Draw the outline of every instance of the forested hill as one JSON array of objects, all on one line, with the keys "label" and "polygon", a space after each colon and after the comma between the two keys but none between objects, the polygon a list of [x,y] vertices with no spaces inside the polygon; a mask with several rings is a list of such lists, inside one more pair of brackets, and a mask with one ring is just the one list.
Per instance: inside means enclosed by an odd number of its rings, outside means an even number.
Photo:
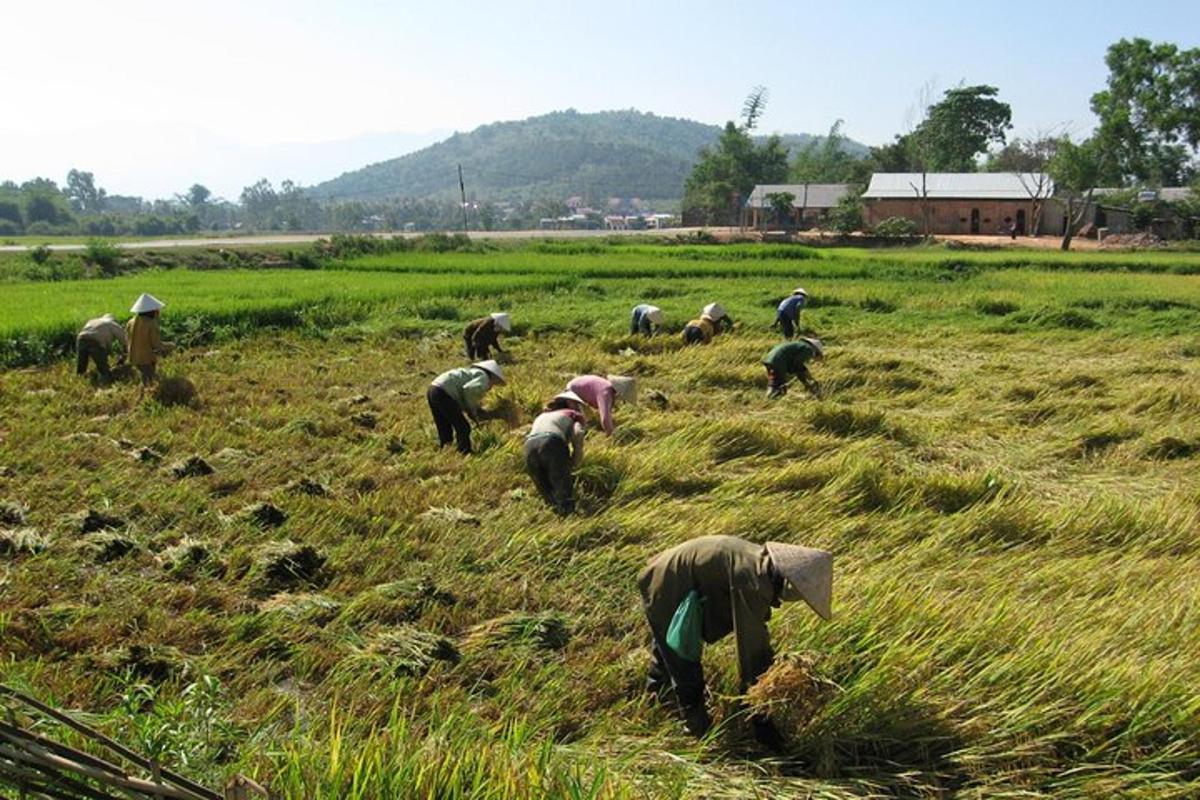
[{"label": "forested hill", "polygon": [[[716,141],[721,131],[718,126],[634,111],[578,112],[569,109],[523,120],[488,124],[468,133],[457,133],[442,142],[401,157],[374,164],[312,187],[309,194],[320,200],[375,200],[398,197],[451,199],[458,197],[457,168],[461,163],[469,197],[487,201],[560,199],[580,195],[595,203],[609,197],[678,201],[699,149]],[[794,150],[814,138],[806,134],[784,136]],[[865,151],[862,146],[852,142],[848,146]]]}]

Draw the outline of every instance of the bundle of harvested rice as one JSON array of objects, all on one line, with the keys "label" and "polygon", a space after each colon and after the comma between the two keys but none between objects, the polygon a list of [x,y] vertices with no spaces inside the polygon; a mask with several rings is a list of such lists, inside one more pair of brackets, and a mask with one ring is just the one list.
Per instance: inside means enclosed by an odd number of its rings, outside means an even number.
[{"label": "bundle of harvested rice", "polygon": [[179,376],[175,376],[162,379],[156,386],[153,397],[163,406],[191,405],[195,402],[197,394],[195,386],[189,379]]},{"label": "bundle of harvested rice", "polygon": [[816,658],[813,654],[799,653],[780,656],[774,664],[747,692],[746,699],[753,713],[768,715],[785,736],[794,736],[802,731],[818,716],[836,686],[820,676],[816,668]]},{"label": "bundle of harvested rice", "polygon": [[463,641],[464,649],[491,649],[509,646],[523,646],[538,650],[559,650],[566,646],[570,638],[569,628],[565,620],[555,612],[534,613],[514,612],[474,626]]},{"label": "bundle of harvested rice", "polygon": [[408,675],[423,675],[438,661],[457,663],[460,657],[457,649],[451,641],[444,636],[408,625],[404,625],[392,630],[383,632],[376,636],[365,649],[359,652],[355,660],[375,674]]},{"label": "bundle of harvested rice", "polygon": [[288,540],[265,544],[260,550],[252,570],[252,594],[259,597],[266,597],[278,592],[294,590],[298,588],[319,585],[324,577],[326,557],[309,544],[299,544]]},{"label": "bundle of harvested rice", "polygon": [[49,544],[48,539],[34,529],[28,528],[20,528],[16,529],[0,529],[0,555],[7,556],[14,556],[24,554],[35,554],[45,549]]}]

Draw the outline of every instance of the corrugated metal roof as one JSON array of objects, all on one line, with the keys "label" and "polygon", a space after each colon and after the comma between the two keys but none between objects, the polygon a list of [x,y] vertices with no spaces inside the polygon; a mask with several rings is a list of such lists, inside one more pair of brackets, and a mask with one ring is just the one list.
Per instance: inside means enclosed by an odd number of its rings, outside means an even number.
[{"label": "corrugated metal roof", "polygon": [[771,206],[768,195],[778,193],[791,193],[794,197],[793,208],[832,208],[853,189],[850,184],[811,184],[776,184],[756,185],[748,198],[747,205],[753,208],[766,208]]},{"label": "corrugated metal roof", "polygon": [[[925,173],[926,196],[930,199],[961,199],[1026,200],[1036,193],[1039,185],[1043,186],[1042,197],[1053,194],[1053,183],[1042,173]],[[909,199],[921,197],[922,173],[874,173],[867,190],[863,195],[864,199],[902,198]]]},{"label": "corrugated metal roof", "polygon": [[1192,191],[1189,187],[1163,187],[1158,192],[1159,199],[1168,202],[1177,202],[1185,200],[1191,195]]}]

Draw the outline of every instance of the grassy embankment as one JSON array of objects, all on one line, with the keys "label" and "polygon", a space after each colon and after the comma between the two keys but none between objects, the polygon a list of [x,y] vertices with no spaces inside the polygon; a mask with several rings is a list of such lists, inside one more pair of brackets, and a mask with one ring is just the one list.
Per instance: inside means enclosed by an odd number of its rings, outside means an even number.
[{"label": "grassy embankment", "polygon": [[[169,314],[270,319],[278,308],[363,304],[292,332],[264,336],[228,331],[217,352],[185,349],[164,365],[198,384],[199,408],[134,407],[132,386],[96,392],[61,364],[0,374],[0,497],[28,505],[26,545],[0,557],[0,678],[97,713],[97,724],[209,781],[238,768],[269,779],[286,796],[849,796],[946,792],[1191,796],[1199,790],[1199,529],[1200,279],[1186,275],[991,267],[969,255],[961,267],[890,253],[848,258],[693,257],[615,249],[610,253],[399,254],[354,263],[387,272],[160,273],[52,287],[74,293],[69,315],[32,285],[8,285],[0,302],[11,335],[39,336],[148,287],[172,303]],[[633,578],[650,554],[703,532],[826,546],[837,553],[835,621],[823,624],[799,605],[784,608],[771,625],[778,649],[814,651],[837,693],[781,760],[763,760],[736,721],[734,654],[728,641],[707,655],[723,730],[698,745],[638,690],[646,660]],[[541,507],[521,469],[520,436],[497,420],[476,433],[482,452],[469,460],[434,449],[422,388],[435,372],[460,362],[458,322],[502,305],[518,320],[510,382],[493,399],[525,420],[575,372],[628,371],[667,395],[670,405],[618,409],[618,437],[591,436],[580,516],[561,522]],[[829,397],[765,402],[759,357],[770,345],[773,302],[800,280],[814,296],[804,323],[825,337],[831,357],[815,368]],[[673,337],[638,343],[622,335],[629,306],[655,297],[677,329],[707,299],[721,298],[743,327],[707,348],[682,351]],[[176,479],[162,466],[195,453],[213,462],[215,474]],[[281,574],[267,544],[286,540],[315,548]],[[83,534],[73,515],[88,508],[121,518],[115,528]],[[277,528],[240,510],[266,499],[288,515]],[[306,476],[330,489],[327,497],[288,484]]]}]

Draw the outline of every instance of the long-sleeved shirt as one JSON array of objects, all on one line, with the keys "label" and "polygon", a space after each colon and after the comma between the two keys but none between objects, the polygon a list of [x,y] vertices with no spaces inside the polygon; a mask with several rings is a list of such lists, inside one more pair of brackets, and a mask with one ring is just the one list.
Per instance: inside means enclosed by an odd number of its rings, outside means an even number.
[{"label": "long-sleeved shirt", "polygon": [[785,317],[790,319],[794,323],[798,321],[800,312],[806,302],[806,297],[803,295],[793,294],[783,300],[777,307],[777,316]]},{"label": "long-sleeved shirt", "polygon": [[773,656],[767,626],[772,607],[780,603],[766,547],[731,536],[705,536],[690,540],[656,556],[640,576],[639,585],[649,622],[656,638],[663,643],[675,611],[691,590],[697,590],[704,599],[703,637],[706,642],[713,643],[730,634],[735,633],[740,676],[743,692],[772,664]]},{"label": "long-sleeved shirt", "polygon": [[487,371],[477,367],[469,367],[450,370],[436,377],[431,384],[444,390],[463,409],[473,414],[479,410],[483,397],[490,388],[490,380]]},{"label": "long-sleeved shirt", "polygon": [[464,336],[473,343],[477,349],[485,347],[494,347],[499,351],[503,352],[499,342],[499,328],[494,319],[489,316],[474,320],[468,323],[464,331]]},{"label": "long-sleeved shirt", "polygon": [[640,333],[648,336],[654,334],[655,326],[650,317],[651,312],[658,310],[655,306],[648,304],[640,304],[635,306],[632,312],[631,323],[631,333]]},{"label": "long-sleeved shirt", "polygon": [[162,350],[158,317],[139,315],[133,317],[127,324],[129,363],[135,366],[147,366],[156,364],[158,355]]},{"label": "long-sleeved shirt", "polygon": [[562,439],[570,446],[572,466],[577,468],[582,461],[584,441],[586,431],[582,417],[578,412],[568,409],[559,409],[538,414],[531,427],[529,436],[552,435]]},{"label": "long-sleeved shirt", "polygon": [[791,375],[797,376],[802,378],[808,375],[806,363],[816,357],[816,351],[809,343],[801,341],[783,343],[774,347],[764,356],[762,363],[773,371],[785,377]]},{"label": "long-sleeved shirt", "polygon": [[606,435],[612,435],[615,427],[612,412],[616,396],[615,386],[605,378],[595,375],[584,375],[573,379],[567,384],[567,389],[575,393],[587,404],[598,411],[601,427]]},{"label": "long-sleeved shirt", "polygon": [[706,344],[710,342],[716,334],[716,328],[711,320],[705,317],[700,318],[688,322],[686,327],[694,327],[701,330],[703,337],[703,342]]},{"label": "long-sleeved shirt", "polygon": [[87,322],[79,332],[79,337],[84,337],[98,344],[106,350],[110,349],[114,341],[119,341],[123,348],[129,349],[128,336],[124,327],[118,323],[110,316],[105,316]]}]

